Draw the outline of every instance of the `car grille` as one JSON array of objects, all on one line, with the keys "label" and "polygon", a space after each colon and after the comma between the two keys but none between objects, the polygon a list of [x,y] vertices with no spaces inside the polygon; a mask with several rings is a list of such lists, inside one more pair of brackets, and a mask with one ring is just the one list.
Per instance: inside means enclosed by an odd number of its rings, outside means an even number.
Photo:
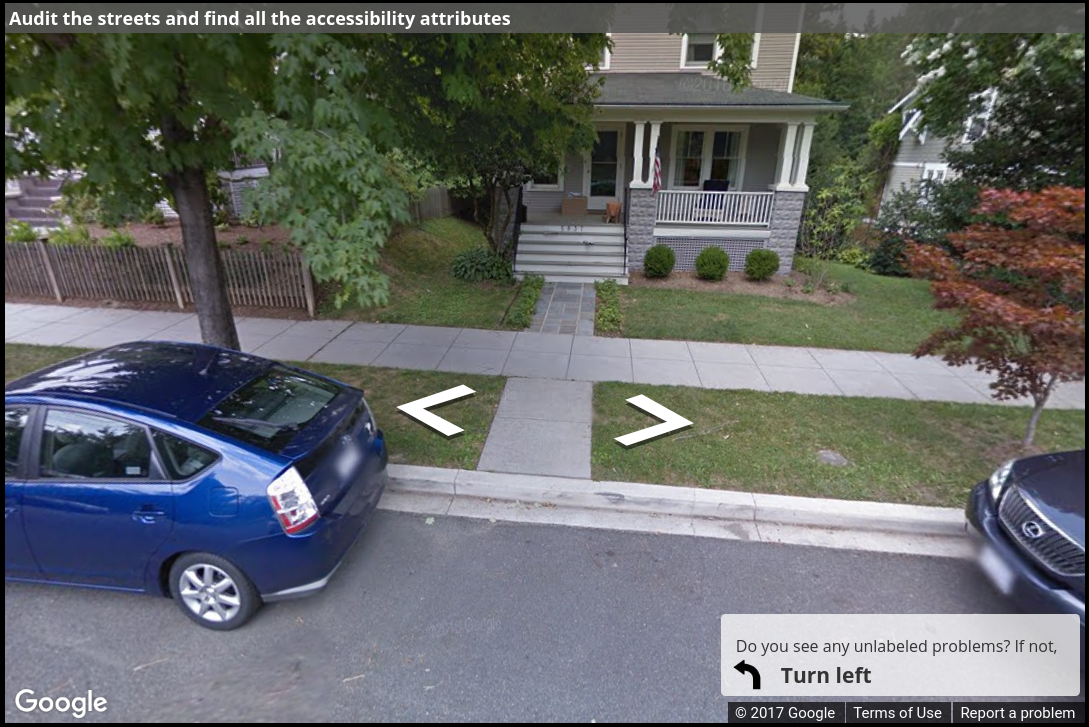
[{"label": "car grille", "polygon": [[1034,505],[1029,502],[1019,488],[1013,486],[1001,499],[999,510],[1000,521],[1006,531],[1022,549],[1031,555],[1045,568],[1057,575],[1065,577],[1079,577],[1084,575],[1085,549],[1069,539],[1040,514]]}]

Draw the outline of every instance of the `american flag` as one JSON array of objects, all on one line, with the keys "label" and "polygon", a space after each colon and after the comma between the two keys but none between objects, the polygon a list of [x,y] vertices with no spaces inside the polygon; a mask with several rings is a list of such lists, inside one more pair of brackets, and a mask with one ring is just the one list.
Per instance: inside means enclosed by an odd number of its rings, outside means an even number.
[{"label": "american flag", "polygon": [[653,180],[652,193],[655,194],[661,189],[661,160],[657,148],[655,151],[655,156],[653,168]]}]

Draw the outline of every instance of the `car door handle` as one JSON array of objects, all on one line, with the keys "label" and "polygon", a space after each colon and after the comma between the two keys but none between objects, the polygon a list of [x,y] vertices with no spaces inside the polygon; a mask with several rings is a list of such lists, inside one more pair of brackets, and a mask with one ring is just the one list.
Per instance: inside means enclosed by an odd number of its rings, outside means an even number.
[{"label": "car door handle", "polygon": [[167,512],[148,508],[139,510],[133,513],[132,517],[134,521],[145,524],[153,524],[165,518]]}]

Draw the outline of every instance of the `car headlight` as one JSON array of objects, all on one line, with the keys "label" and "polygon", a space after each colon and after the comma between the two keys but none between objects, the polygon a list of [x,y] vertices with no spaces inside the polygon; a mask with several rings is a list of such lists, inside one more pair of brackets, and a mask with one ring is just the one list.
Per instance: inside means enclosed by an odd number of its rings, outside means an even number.
[{"label": "car headlight", "polygon": [[1006,462],[993,472],[989,480],[989,491],[993,501],[997,503],[1010,477],[1015,461],[1011,460]]}]

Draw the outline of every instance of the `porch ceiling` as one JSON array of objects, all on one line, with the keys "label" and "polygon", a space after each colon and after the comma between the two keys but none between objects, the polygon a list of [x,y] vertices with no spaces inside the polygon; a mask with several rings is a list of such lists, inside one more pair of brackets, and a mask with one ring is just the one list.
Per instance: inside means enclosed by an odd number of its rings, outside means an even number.
[{"label": "porch ceiling", "polygon": [[600,96],[596,101],[598,107],[709,108],[790,109],[816,111],[839,111],[847,109],[847,105],[823,99],[796,94],[751,87],[737,91],[728,82],[713,76],[693,73],[672,72],[668,73],[604,73],[593,76],[604,80]]}]

